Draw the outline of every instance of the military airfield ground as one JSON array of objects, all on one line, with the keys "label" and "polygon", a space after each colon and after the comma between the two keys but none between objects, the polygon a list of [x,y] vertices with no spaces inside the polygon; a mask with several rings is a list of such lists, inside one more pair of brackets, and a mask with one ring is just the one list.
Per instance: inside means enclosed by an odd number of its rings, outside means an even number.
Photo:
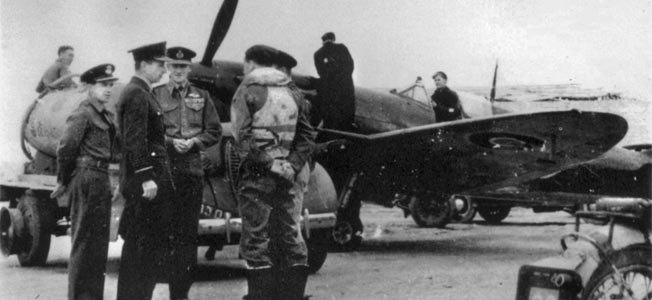
[{"label": "military airfield ground", "polygon": [[[565,212],[535,214],[531,210],[515,208],[503,224],[496,226],[486,224],[479,215],[469,224],[450,224],[444,229],[429,229],[417,227],[411,218],[404,218],[400,209],[390,209],[366,203],[362,211],[362,217],[365,227],[364,241],[357,251],[330,253],[322,269],[308,279],[307,294],[312,294],[314,299],[514,299],[516,289],[518,268],[523,264],[556,254],[560,251],[559,237],[573,230],[574,218]],[[70,247],[69,237],[54,238],[46,267],[21,268],[16,257],[0,258],[0,299],[65,299],[67,294],[67,264]],[[217,254],[215,260],[209,262],[203,258],[205,247],[199,247],[199,269],[189,299],[240,299],[246,292],[245,266],[238,258],[237,247],[229,246]],[[115,299],[121,242],[111,243],[105,287],[105,299]],[[153,299],[168,299],[167,283],[157,284]]]}]

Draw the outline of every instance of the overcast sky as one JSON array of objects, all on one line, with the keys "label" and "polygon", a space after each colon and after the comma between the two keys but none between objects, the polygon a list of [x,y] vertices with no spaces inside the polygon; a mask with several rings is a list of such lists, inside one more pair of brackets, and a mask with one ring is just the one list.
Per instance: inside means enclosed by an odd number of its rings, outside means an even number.
[{"label": "overcast sky", "polygon": [[[316,75],[311,55],[321,46],[320,36],[327,31],[335,31],[338,41],[347,45],[354,58],[356,85],[372,87],[405,87],[418,75],[429,77],[437,70],[448,72],[450,86],[486,86],[490,84],[495,60],[500,59],[499,84],[581,83],[588,86],[620,91],[649,99],[652,94],[652,2],[643,0],[615,1],[565,1],[557,0],[535,1],[508,0],[502,1],[455,1],[447,0],[391,1],[354,0],[346,1],[292,0],[263,1],[241,0],[231,28],[215,59],[242,60],[244,50],[253,44],[264,43],[280,48],[294,55],[299,62],[296,72]],[[23,111],[35,96],[34,88],[43,71],[55,60],[58,46],[68,43],[76,48],[76,57],[71,70],[80,73],[97,64],[111,62],[117,66],[116,75],[126,82],[133,73],[132,58],[126,51],[141,45],[166,40],[169,46],[186,46],[203,55],[206,42],[221,1],[194,0],[190,1],[77,0],[55,1],[8,0],[0,2],[1,50],[0,86],[3,98],[0,108],[0,117],[5,125],[0,140],[17,144],[18,124]],[[20,148],[9,144],[11,153]]]}]

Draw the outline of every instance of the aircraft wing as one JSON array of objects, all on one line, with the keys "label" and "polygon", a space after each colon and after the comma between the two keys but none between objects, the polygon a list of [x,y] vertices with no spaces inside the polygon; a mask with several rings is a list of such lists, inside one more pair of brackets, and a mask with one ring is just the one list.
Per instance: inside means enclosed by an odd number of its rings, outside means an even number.
[{"label": "aircraft wing", "polygon": [[354,168],[384,184],[427,188],[449,193],[465,191],[481,192],[494,191],[498,188],[541,177],[597,157],[616,145],[625,135],[628,129],[626,120],[616,114],[571,110],[562,111],[504,115],[434,124],[368,135],[357,134],[324,129],[320,138],[333,139],[344,139],[352,143],[342,154],[346,155]]},{"label": "aircraft wing", "polygon": [[641,150],[615,147],[598,158],[555,173],[547,176],[524,182],[514,186],[507,186],[480,194],[466,194],[478,202],[529,206],[535,204],[541,206],[558,206],[563,207],[586,203],[592,203],[602,197],[652,198],[652,149],[645,149]]}]

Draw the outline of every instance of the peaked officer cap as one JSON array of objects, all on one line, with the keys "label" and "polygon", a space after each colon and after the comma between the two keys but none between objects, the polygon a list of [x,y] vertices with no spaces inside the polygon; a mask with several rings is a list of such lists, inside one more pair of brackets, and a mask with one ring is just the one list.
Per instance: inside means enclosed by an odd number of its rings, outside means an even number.
[{"label": "peaked officer cap", "polygon": [[101,64],[90,69],[84,72],[80,77],[80,81],[86,83],[90,84],[94,84],[98,82],[113,81],[119,80],[115,76],[114,78],[113,74],[115,70],[115,66],[112,64]]},{"label": "peaked officer cap", "polygon": [[135,61],[150,60],[167,61],[171,60],[165,56],[166,49],[166,41],[156,43],[143,46],[127,51],[133,54]]},{"label": "peaked officer cap", "polygon": [[166,52],[166,56],[171,60],[167,61],[172,64],[190,64],[193,57],[197,56],[195,52],[189,49],[182,47],[171,47],[173,48],[168,48]]}]

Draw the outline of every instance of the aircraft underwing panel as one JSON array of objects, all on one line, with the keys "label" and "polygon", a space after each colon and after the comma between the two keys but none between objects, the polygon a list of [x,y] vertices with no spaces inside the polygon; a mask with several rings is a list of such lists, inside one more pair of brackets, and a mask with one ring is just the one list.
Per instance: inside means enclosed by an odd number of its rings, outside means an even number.
[{"label": "aircraft underwing panel", "polygon": [[605,113],[566,111],[501,116],[493,118],[466,120],[424,126],[360,137],[356,148],[363,153],[358,164],[368,175],[377,177],[377,181],[429,187],[452,192],[494,190],[498,187],[537,178],[597,157],[612,147],[623,138],[627,130],[627,123],[621,116]]}]

